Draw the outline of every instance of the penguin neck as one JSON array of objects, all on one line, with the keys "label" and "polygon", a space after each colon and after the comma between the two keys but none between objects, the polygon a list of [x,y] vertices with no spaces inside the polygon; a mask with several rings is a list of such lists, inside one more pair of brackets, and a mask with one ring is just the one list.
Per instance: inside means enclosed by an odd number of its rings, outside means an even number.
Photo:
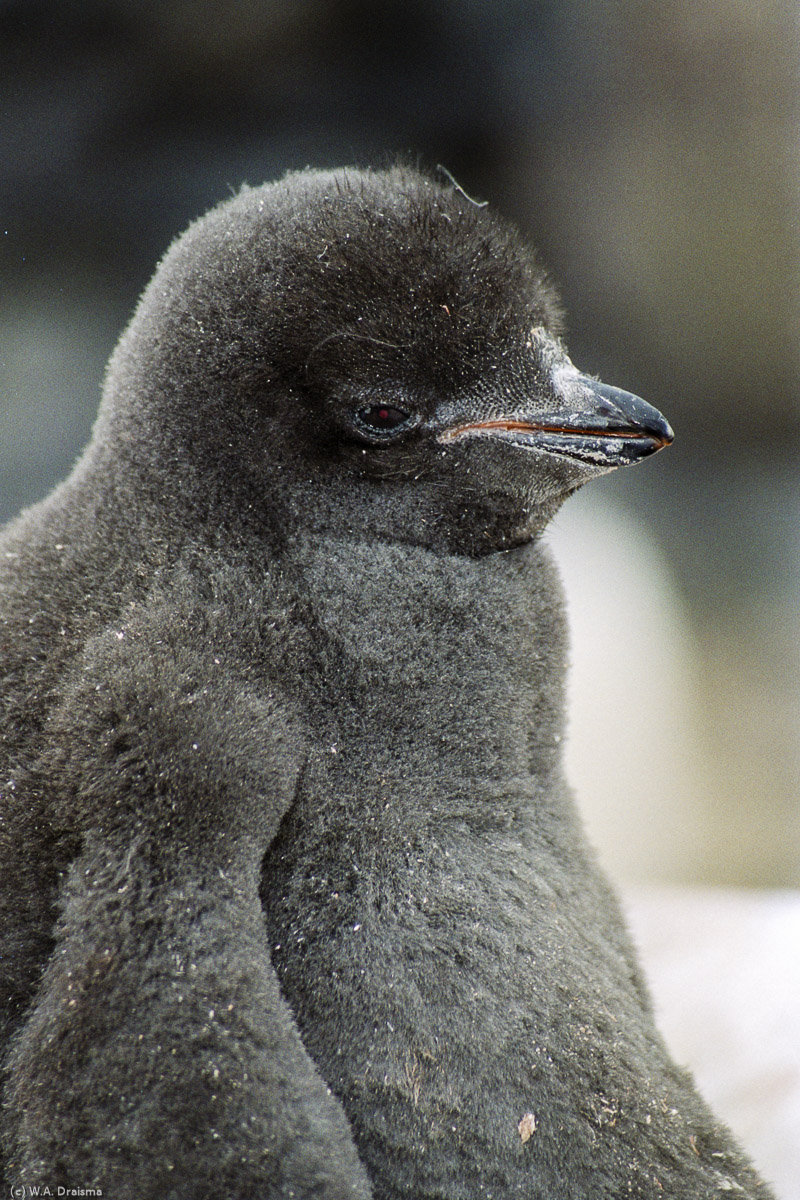
[{"label": "penguin neck", "polygon": [[458,817],[470,822],[509,825],[536,794],[562,796],[560,771],[566,646],[561,591],[546,549],[536,543],[479,559],[433,553],[421,547],[303,535],[289,546],[283,559],[308,603],[307,619],[313,642],[318,648],[313,720],[318,733],[317,756],[326,769],[348,776],[349,786],[367,802],[377,794],[402,807],[421,794],[443,819]]}]

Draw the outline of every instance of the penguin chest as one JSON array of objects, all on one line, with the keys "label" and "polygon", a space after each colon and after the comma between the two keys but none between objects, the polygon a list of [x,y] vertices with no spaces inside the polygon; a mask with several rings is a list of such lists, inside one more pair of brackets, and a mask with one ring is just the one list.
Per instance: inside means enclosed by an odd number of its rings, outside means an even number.
[{"label": "penguin chest", "polygon": [[[266,866],[263,903],[273,962],[307,1049],[349,1115],[361,1154],[374,1155],[374,1178],[382,1178],[387,1160],[421,1163],[439,1147],[467,1143],[479,1162],[487,1131],[505,1125],[510,1149],[514,1149],[516,1098],[494,1080],[475,1087],[490,1061],[497,1063],[509,1034],[508,1001],[519,988],[512,978],[520,956],[530,959],[522,893],[511,871],[487,884],[491,864],[485,863],[484,883],[477,887],[467,848],[455,831],[419,835],[369,818],[346,838],[317,839],[303,824],[316,802],[310,793],[285,828]],[[519,994],[513,1003],[518,1023],[523,1011]],[[506,909],[500,923],[488,915]]]},{"label": "penguin chest", "polygon": [[[266,862],[262,898],[273,963],[309,1054],[346,1110],[359,1150],[381,1196],[508,1195],[541,1193],[523,1190],[544,1182],[555,1158],[555,1146],[569,1131],[576,1163],[591,1164],[598,1119],[621,1102],[612,1060],[620,1044],[642,1023],[639,1002],[629,985],[630,968],[619,948],[604,947],[599,964],[595,932],[602,900],[591,879],[567,870],[515,822],[480,831],[458,818],[414,829],[391,810],[362,808],[344,836],[328,826],[317,832],[317,816],[332,797],[317,790],[317,776],[304,781],[303,791]],[[597,1009],[596,978],[628,978],[618,997]],[[586,1092],[586,1075],[596,1080],[596,1094]]]},{"label": "penguin chest", "polygon": [[537,1082],[547,1080],[552,1054],[548,1033],[558,995],[545,980],[547,953],[566,957],[570,932],[558,924],[558,890],[574,864],[578,842],[571,808],[559,775],[563,649],[559,620],[521,562],[508,557],[491,566],[366,548],[340,564],[330,546],[319,566],[304,564],[306,593],[314,597],[316,671],[306,692],[311,746],[297,795],[264,862],[262,900],[273,963],[310,1055],[349,1115],[359,1148],[377,1179],[384,1178],[386,1162],[416,1164],[414,1178],[378,1194],[444,1195],[470,1181],[477,1190],[488,1162],[499,1162],[509,1187],[522,1149],[520,1121],[534,1122]]}]

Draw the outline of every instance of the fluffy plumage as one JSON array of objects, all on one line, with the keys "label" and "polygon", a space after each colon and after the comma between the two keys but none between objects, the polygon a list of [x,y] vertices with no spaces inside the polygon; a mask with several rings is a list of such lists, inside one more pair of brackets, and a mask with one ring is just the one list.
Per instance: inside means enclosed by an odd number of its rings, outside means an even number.
[{"label": "fluffy plumage", "polygon": [[559,585],[538,535],[565,496],[593,475],[659,449],[672,435],[654,409],[576,372],[558,339],[558,308],[536,260],[513,232],[452,188],[400,168],[386,172],[303,173],[239,195],[192,226],[165,257],[111,361],[94,438],[69,480],[7,529],[1,541],[2,819],[0,826],[0,1001],[3,1005],[6,1184],[99,1187],[115,1200],[287,1197],[543,1198],[768,1196],[768,1191],[664,1050],[614,897],[594,865],[560,769],[565,641]]}]

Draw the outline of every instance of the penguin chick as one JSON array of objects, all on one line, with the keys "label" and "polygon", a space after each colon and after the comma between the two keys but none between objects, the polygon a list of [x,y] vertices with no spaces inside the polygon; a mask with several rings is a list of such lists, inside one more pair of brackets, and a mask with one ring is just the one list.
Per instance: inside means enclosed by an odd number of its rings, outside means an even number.
[{"label": "penguin chick", "polygon": [[400,167],[386,172],[304,172],[241,194],[194,224],[166,255],[111,360],[93,440],[68,481],[7,529],[0,543],[3,821],[0,825],[0,1002],[3,1006],[5,1186],[96,1187],[119,1200],[279,1197],[584,1200],[588,1197],[768,1197],[770,1193],[664,1048],[618,907],[585,842],[561,768],[565,634],[560,586],[538,536],[565,497],[592,477],[655,453],[673,437],[664,417],[639,399],[578,372],[559,338],[559,308],[535,258],[511,229],[453,189]]}]

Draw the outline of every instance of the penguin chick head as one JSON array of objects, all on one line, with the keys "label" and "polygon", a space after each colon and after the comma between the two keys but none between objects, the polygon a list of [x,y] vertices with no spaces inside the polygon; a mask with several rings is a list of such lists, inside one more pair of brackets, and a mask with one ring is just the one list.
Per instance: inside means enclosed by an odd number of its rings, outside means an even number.
[{"label": "penguin chick head", "polygon": [[507,225],[451,187],[403,167],[384,171],[300,172],[258,189],[247,189],[191,226],[162,261],[111,361],[95,440],[156,487],[165,507],[190,505],[212,524],[243,524],[277,540],[302,530],[410,543],[474,555],[507,548],[534,538],[567,495],[593,476],[650,455],[673,438],[664,417],[638,398],[584,376],[571,363],[560,340],[558,303],[533,253]]}]

